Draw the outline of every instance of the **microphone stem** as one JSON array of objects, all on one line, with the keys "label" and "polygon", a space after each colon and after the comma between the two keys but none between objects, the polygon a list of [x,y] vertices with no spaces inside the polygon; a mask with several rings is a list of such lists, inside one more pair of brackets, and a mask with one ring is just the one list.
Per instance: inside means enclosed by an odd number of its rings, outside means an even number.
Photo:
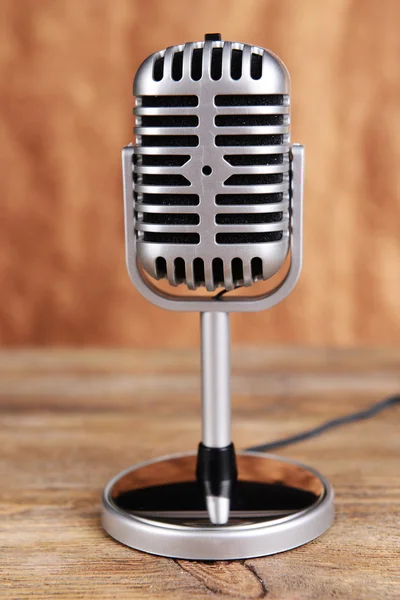
[{"label": "microphone stem", "polygon": [[231,409],[230,386],[230,333],[229,314],[225,312],[203,312],[201,316],[201,357],[202,379],[202,441],[205,446],[215,448],[227,447],[231,442]]},{"label": "microphone stem", "polygon": [[234,447],[231,441],[231,409],[230,386],[230,337],[229,314],[225,312],[203,312],[201,316],[201,357],[202,379],[202,442],[199,446],[197,465],[197,479],[202,487],[210,520],[213,524],[220,525],[226,524],[229,519],[230,502],[233,485],[236,479],[236,463]]}]

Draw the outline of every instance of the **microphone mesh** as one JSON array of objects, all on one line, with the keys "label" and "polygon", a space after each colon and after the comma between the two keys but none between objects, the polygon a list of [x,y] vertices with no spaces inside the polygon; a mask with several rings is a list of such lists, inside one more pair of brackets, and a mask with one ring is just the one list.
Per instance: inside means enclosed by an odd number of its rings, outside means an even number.
[{"label": "microphone mesh", "polygon": [[[211,291],[221,285],[231,290],[238,285],[249,285],[260,279],[269,279],[283,263],[288,250],[290,185],[289,176],[289,97],[287,93],[272,93],[265,81],[272,76],[271,63],[277,59],[262,49],[230,42],[208,41],[169,48],[153,55],[142,64],[147,66],[136,78],[136,140],[134,172],[134,204],[138,259],[145,270],[155,278],[166,278],[173,286],[184,283],[191,289],[204,285]],[[287,72],[280,65],[285,79]]]}]

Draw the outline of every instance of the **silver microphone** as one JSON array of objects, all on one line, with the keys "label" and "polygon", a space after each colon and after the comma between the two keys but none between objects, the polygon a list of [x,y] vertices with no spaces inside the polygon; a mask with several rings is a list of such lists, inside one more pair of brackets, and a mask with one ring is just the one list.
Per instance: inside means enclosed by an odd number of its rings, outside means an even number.
[{"label": "silver microphone", "polygon": [[[103,526],[111,536],[128,546],[165,556],[199,560],[242,559],[281,552],[308,542],[323,533],[333,521],[333,493],[328,483],[314,470],[293,461],[251,451],[235,453],[231,433],[229,313],[266,310],[286,298],[300,277],[302,258],[303,147],[290,143],[289,74],[280,59],[265,49],[242,43],[222,41],[219,34],[207,34],[204,41],[173,46],[150,55],[139,68],[134,82],[136,128],[136,146],[130,144],[123,149],[126,255],[129,274],[137,290],[156,306],[173,311],[199,311],[201,315],[202,437],[197,452],[166,456],[136,465],[114,477],[103,491]],[[229,292],[242,285],[252,287],[244,296]],[[272,278],[268,290],[254,283]]]},{"label": "silver microphone", "polygon": [[[136,144],[123,149],[126,249],[128,270],[133,283],[142,295],[158,306],[172,310],[199,311],[201,315],[203,429],[197,464],[197,479],[203,483],[207,511],[212,524],[223,524],[228,521],[233,484],[236,477],[235,455],[230,433],[229,338],[229,312],[264,310],[283,300],[293,288],[301,271],[302,239],[303,147],[290,144],[290,121],[289,74],[281,59],[265,49],[241,43],[222,41],[219,34],[207,34],[204,41],[174,46],[152,54],[139,67],[134,83],[136,128]],[[195,291],[203,285],[210,293],[221,287],[228,291],[269,279],[281,269],[290,251],[290,266],[277,285],[266,293],[242,297],[214,294],[200,295]],[[183,283],[192,293],[179,295],[169,293],[155,283],[164,278],[173,288]]]},{"label": "silver microphone", "polygon": [[174,46],[153,54],[142,63],[135,78],[134,91],[136,98],[136,140],[134,172],[135,230],[138,260],[142,268],[154,279],[166,278],[172,287],[184,283],[191,291],[203,285],[210,292],[221,286],[230,291],[240,285],[250,286],[256,281],[269,279],[284,263],[289,247],[290,221],[290,125],[289,74],[281,60],[269,51],[243,43],[221,41],[218,36],[210,35],[205,41]]}]

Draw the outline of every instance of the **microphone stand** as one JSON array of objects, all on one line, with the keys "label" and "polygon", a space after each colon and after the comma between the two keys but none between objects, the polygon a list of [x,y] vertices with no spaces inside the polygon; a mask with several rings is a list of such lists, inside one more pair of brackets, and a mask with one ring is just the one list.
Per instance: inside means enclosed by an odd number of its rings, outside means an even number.
[{"label": "microphone stand", "polygon": [[212,524],[221,525],[228,523],[232,489],[237,477],[236,459],[234,447],[231,438],[230,358],[230,333],[229,312],[201,312],[201,325],[202,418],[202,441],[199,445],[198,452],[196,473],[198,483],[202,486],[209,518]]},{"label": "microphone stand", "polygon": [[[243,559],[281,552],[308,542],[322,534],[333,522],[333,492],[329,483],[315,470],[291,459],[249,451],[239,451],[236,457],[231,438],[230,359],[229,313],[268,309],[284,299],[294,287],[301,270],[302,236],[303,148],[294,144],[291,149],[291,221],[290,266],[288,272],[276,287],[262,297],[230,298],[218,303],[214,298],[176,296],[165,293],[143,276],[138,261],[132,202],[133,178],[133,146],[124,147],[123,154],[126,243],[129,274],[137,290],[146,298],[161,308],[201,313],[202,427],[202,439],[197,452],[193,451],[156,458],[132,466],[113,477],[104,488],[102,499],[102,521],[105,532],[127,546],[158,555],[197,560],[220,560]],[[236,459],[240,471],[237,477]]]}]

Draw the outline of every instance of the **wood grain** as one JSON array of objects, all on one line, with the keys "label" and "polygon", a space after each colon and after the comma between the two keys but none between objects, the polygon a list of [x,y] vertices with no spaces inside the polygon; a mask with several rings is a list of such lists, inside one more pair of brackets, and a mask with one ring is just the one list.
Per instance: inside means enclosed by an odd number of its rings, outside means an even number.
[{"label": "wood grain", "polygon": [[248,41],[274,50],[285,60],[292,76],[293,140],[305,143],[307,156],[304,269],[299,285],[287,301],[262,315],[237,315],[233,320],[233,336],[236,341],[256,343],[263,341],[338,346],[395,344],[399,341],[400,251],[399,236],[400,204],[400,139],[398,58],[400,54],[399,0],[301,0],[247,0],[207,0],[147,0],[83,0],[77,3],[66,0],[2,0],[0,7],[0,72],[4,90],[0,99],[0,160],[2,164],[0,187],[2,201],[0,273],[0,340],[1,344],[130,345],[137,347],[186,347],[197,343],[197,316],[164,313],[141,298],[128,281],[124,261],[120,163],[120,148],[131,139],[132,115],[131,80],[139,64],[150,53],[165,46],[202,38],[205,31],[221,30],[226,39]]},{"label": "wood grain", "polygon": [[[106,537],[100,526],[100,491],[109,478],[131,464],[162,454],[193,449],[200,436],[198,354],[191,351],[162,352],[26,350],[0,353],[0,484],[1,504],[0,539],[0,598],[7,600],[62,598],[199,600],[271,598],[277,600],[397,600],[400,596],[399,520],[400,516],[399,411],[396,407],[368,421],[343,427],[304,443],[284,449],[282,455],[293,457],[320,470],[333,484],[336,494],[336,522],[321,538],[301,548],[275,556],[245,561],[207,563],[171,560],[135,552]],[[400,351],[354,351],[290,349],[273,352],[257,348],[237,349],[233,353],[234,439],[238,448],[292,434],[331,418],[356,410],[399,390]]]}]

